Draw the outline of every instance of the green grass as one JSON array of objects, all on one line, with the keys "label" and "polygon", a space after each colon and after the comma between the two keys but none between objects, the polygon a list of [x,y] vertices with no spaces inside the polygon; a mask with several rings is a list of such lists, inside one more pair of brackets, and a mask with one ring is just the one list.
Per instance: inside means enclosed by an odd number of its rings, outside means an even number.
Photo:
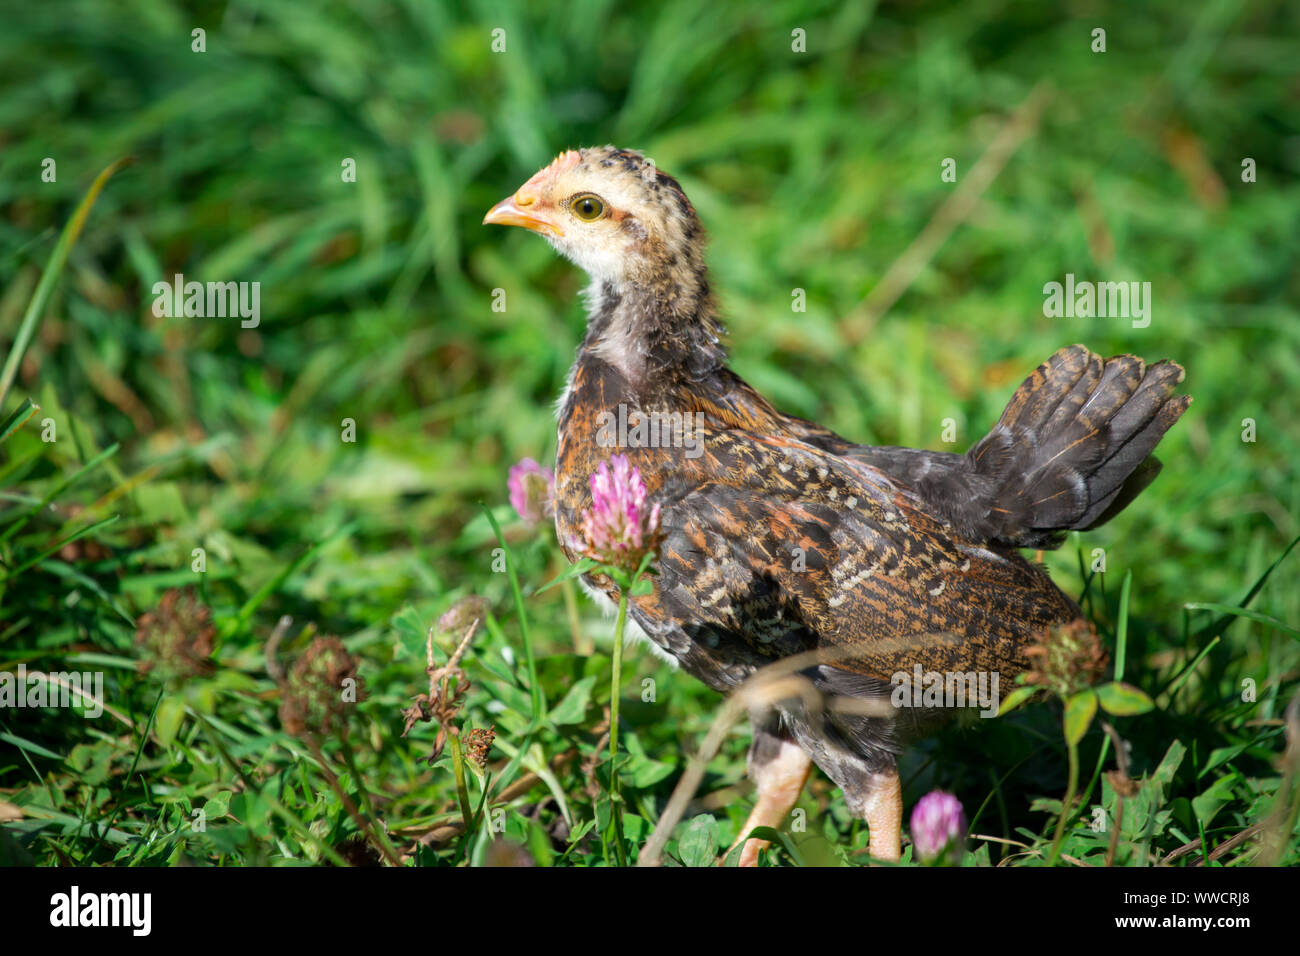
[{"label": "green grass", "polygon": [[[1300,309],[1300,112],[1295,107],[1296,11],[1279,2],[1089,4],[1074,17],[1029,4],[967,3],[936,9],[851,3],[530,5],[379,0],[343,4],[87,2],[13,6],[0,37],[0,356],[20,354],[0,424],[31,400],[41,407],[0,444],[0,670],[103,671],[108,712],[92,721],[66,709],[0,709],[0,820],[0,859],[58,863],[334,863],[375,858],[380,820],[394,846],[421,866],[506,861],[523,852],[541,864],[598,865],[608,860],[605,744],[612,623],[563,587],[537,592],[563,569],[550,532],[525,529],[506,505],[506,468],[518,458],[554,455],[553,406],[582,330],[581,277],[534,236],[480,227],[483,212],[564,147],[611,142],[644,150],[683,183],[711,233],[710,257],[738,371],[781,406],[863,441],[961,450],[989,428],[1022,375],[1067,343],[1183,362],[1195,404],[1161,445],[1164,473],[1124,515],[1047,557],[1057,579],[1084,602],[1130,682],[1155,699],[1154,711],[1114,720],[1143,789],[1128,801],[1117,863],[1150,864],[1201,838],[1173,863],[1193,866],[1286,803],[1283,714],[1300,677],[1298,554],[1284,559],[1238,618],[1186,605],[1238,606],[1300,531]],[[1003,719],[952,727],[914,747],[902,765],[908,805],[933,786],[958,794],[979,833],[1026,845],[973,840],[971,862],[1044,863],[1068,777],[1059,705],[1037,702]],[[634,860],[721,704],[716,695],[636,648],[626,656],[620,749],[625,834]],[[484,783],[469,772],[467,835],[449,749],[429,767],[437,726],[420,722],[403,738],[402,710],[427,689],[425,634],[441,613],[467,593],[485,597],[492,613],[462,662],[469,684],[458,721],[497,732]],[[877,318],[861,305],[955,187],[939,178],[944,158],[956,159],[959,186],[1018,105],[1044,80],[1051,85],[1041,122],[893,307]],[[287,614],[277,659],[290,668],[317,635],[337,635],[358,661],[364,696],[318,749],[281,726],[282,686],[268,669],[264,645]],[[727,735],[667,853],[697,863],[731,840],[749,808],[741,726]],[[211,611],[214,669],[193,674],[171,660],[142,673],[136,622],[174,588],[189,588]],[[1152,323],[1044,317],[1042,285],[1065,276],[1153,283]],[[806,823],[772,862],[862,862],[867,838],[824,777],[800,801]],[[193,280],[260,281],[262,322],[154,316],[152,286],[178,272]],[[1094,769],[1115,766],[1096,722],[1079,745],[1084,816],[1067,830],[1064,859],[1101,863],[1109,836],[1086,827],[1092,806],[1116,801]],[[63,227],[101,169],[129,154],[136,162],[110,179],[34,321],[29,348],[12,348]],[[530,685],[518,608],[484,506],[500,521],[518,574],[538,679]],[[1282,862],[1299,863],[1294,813],[1281,815]],[[1260,844],[1245,839],[1212,863],[1249,863]],[[1084,580],[1094,547],[1106,549],[1106,573]],[[1107,53],[1089,50],[1096,26],[1107,29]],[[793,28],[806,30],[808,53],[791,52]],[[445,664],[455,637],[441,634],[435,663]],[[807,313],[791,312],[792,289],[807,291]],[[1242,158],[1256,160],[1257,182],[1241,182]],[[193,28],[206,28],[206,53],[191,52]],[[505,29],[506,52],[491,53],[492,29]],[[340,178],[344,158],[357,160],[357,182]],[[956,445],[940,440],[946,418],[957,423]],[[44,158],[57,161],[57,181],[41,181]]]}]

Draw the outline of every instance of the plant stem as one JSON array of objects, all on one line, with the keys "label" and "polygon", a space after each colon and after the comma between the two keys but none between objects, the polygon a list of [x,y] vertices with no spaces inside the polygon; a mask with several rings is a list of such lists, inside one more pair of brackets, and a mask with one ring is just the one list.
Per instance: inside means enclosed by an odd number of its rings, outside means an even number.
[{"label": "plant stem", "polygon": [[469,800],[464,764],[458,729],[453,727],[448,727],[448,742],[451,753],[459,801],[466,832],[471,832],[473,814]]},{"label": "plant stem", "polygon": [[571,578],[562,582],[561,588],[572,641],[575,653],[584,656],[590,656],[593,650],[590,641],[584,638],[582,633],[575,587]]},{"label": "plant stem", "polygon": [[621,690],[621,676],[623,645],[627,614],[628,598],[626,588],[621,590],[614,639],[612,663],[609,745],[610,751],[610,785],[611,815],[614,831],[616,855],[620,866],[627,866],[621,815],[621,800],[618,790],[618,780],[616,762],[618,747],[619,713]]},{"label": "plant stem", "polygon": [[340,749],[344,762],[352,776],[363,812],[368,821],[374,821],[372,833],[376,841],[380,844],[383,855],[389,859],[399,859],[396,850],[388,839],[386,831],[377,813],[364,780],[356,764],[352,749],[345,743]]},{"label": "plant stem", "polygon": [[[1106,735],[1106,742],[1114,741],[1118,776],[1112,780],[1117,783],[1129,781],[1127,757],[1123,741],[1113,726],[1107,720],[1102,720],[1101,725]],[[1116,802],[1115,818],[1105,862],[1106,867],[1113,866],[1122,829],[1125,800],[1123,787],[1115,786]],[[1125,596],[1127,595],[1127,577],[1126,579]],[[1117,666],[1117,674],[1121,672]]]},{"label": "plant stem", "polygon": [[1067,819],[1071,814],[1071,809],[1074,799],[1078,781],[1078,756],[1077,745],[1067,740],[1068,766],[1068,775],[1067,790],[1062,805],[1061,814],[1058,820],[1049,861],[1049,866],[1055,866],[1059,857]]},{"label": "plant stem", "polygon": [[519,623],[521,639],[524,648],[526,665],[529,677],[529,686],[531,710],[531,727],[538,726],[546,713],[546,701],[539,681],[533,645],[529,632],[523,597],[512,555],[506,543],[498,522],[490,509],[484,508],[484,511],[501,547],[505,560],[508,577]]},{"label": "plant stem", "polygon": [[381,837],[376,826],[362,815],[354,802],[342,787],[340,782],[329,765],[319,741],[314,734],[308,734],[305,739],[310,749],[317,760],[322,773],[362,835],[369,838],[372,844],[392,867],[400,867],[401,863],[394,850],[385,838]]}]

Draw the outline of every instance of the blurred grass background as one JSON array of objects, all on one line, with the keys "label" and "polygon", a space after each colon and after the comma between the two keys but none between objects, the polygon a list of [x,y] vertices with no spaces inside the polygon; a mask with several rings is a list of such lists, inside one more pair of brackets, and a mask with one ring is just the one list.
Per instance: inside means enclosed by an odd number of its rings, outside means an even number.
[{"label": "blurred grass background", "polygon": [[[956,419],[961,449],[990,427],[1021,376],[1067,343],[1183,362],[1195,405],[1159,448],[1166,471],[1126,514],[1047,558],[1066,591],[1080,595],[1079,550],[1107,549],[1107,573],[1092,583],[1098,621],[1112,623],[1118,580],[1133,572],[1128,678],[1156,693],[1196,655],[1205,613],[1183,611],[1185,602],[1236,603],[1299,532],[1300,234],[1300,12],[1289,2],[964,4],[774,2],[768,4],[440,2],[6,2],[0,39],[0,343],[7,349],[62,224],[99,169],[127,153],[136,159],[101,195],[0,418],[30,394],[42,411],[0,449],[0,508],[23,515],[64,477],[115,442],[121,451],[2,546],[7,569],[97,517],[121,519],[0,587],[0,662],[104,667],[127,730],[47,712],[0,713],[11,749],[0,751],[0,795],[29,809],[12,852],[47,861],[100,859],[106,851],[85,829],[100,820],[120,860],[265,860],[251,809],[224,833],[142,844],[221,792],[252,793],[274,778],[285,807],[284,776],[313,760],[276,728],[261,647],[280,614],[342,638],[367,663],[363,772],[396,828],[432,826],[449,813],[450,773],[422,767],[396,713],[422,687],[422,630],[460,594],[484,594],[498,616],[479,653],[518,645],[505,575],[491,573],[493,539],[479,503],[505,518],[505,469],[518,458],[554,455],[553,405],[582,331],[581,276],[533,236],[481,227],[482,213],[563,148],[609,142],[643,150],[682,182],[711,234],[710,258],[738,371],[783,408],[861,441],[940,448],[943,419]],[[1194,840],[1202,813],[1190,803],[1232,769],[1212,821],[1229,834],[1258,819],[1276,789],[1281,710],[1296,688],[1296,640],[1267,622],[1238,620],[1135,744],[1139,769],[1150,769],[1176,737],[1192,751],[1171,827]],[[1029,801],[1062,791],[1060,749],[1030,756],[1053,731],[1051,716],[1017,718],[976,738],[957,728],[922,746],[909,771],[908,797],[935,782],[977,806],[995,794],[1003,833],[1042,823]],[[955,187],[939,177],[946,157],[966,176],[1015,108],[1043,81],[1051,85],[1041,122],[899,301],[878,319],[860,305]],[[224,675],[202,699],[136,674],[135,618],[184,585],[214,609]],[[659,704],[629,707],[630,743],[649,756],[633,798],[648,821],[717,704],[715,696],[637,653],[628,668],[660,682]],[[262,322],[153,316],[151,286],[178,273],[197,281],[260,281]],[[1152,283],[1153,320],[1045,318],[1043,283],[1077,278]],[[555,590],[528,600],[552,700],[605,658],[573,655],[565,605]],[[515,523],[506,528],[529,591],[559,570],[547,541]],[[1284,562],[1251,607],[1281,622],[1300,622],[1295,566]],[[600,692],[571,733],[544,738],[543,753],[593,750]],[[548,861],[536,831],[553,811],[535,793],[514,803],[521,840]],[[160,689],[177,726],[130,768]],[[807,800],[825,810],[826,840],[863,840],[820,785]],[[708,779],[714,792],[743,780],[741,734]],[[475,722],[512,730],[501,697],[470,697]],[[226,737],[231,766],[193,758],[207,734]],[[315,804],[300,794],[341,840],[352,824],[336,803]],[[605,652],[610,628],[584,601],[581,627]],[[1258,706],[1235,703],[1245,676],[1259,683]],[[740,797],[701,806],[727,809],[733,828],[746,809]],[[807,291],[807,313],[791,312],[792,289]],[[207,573],[191,571],[193,548],[206,549]],[[44,443],[37,422],[50,418],[59,440]],[[791,51],[793,29],[806,30],[807,53]],[[340,441],[343,419],[356,421],[356,443]],[[1106,29],[1106,53],[1092,53],[1094,28]],[[582,791],[575,764],[558,789]],[[57,181],[41,181],[44,158],[57,161]],[[194,28],[206,30],[206,53],[192,51]],[[1242,442],[1243,418],[1256,422],[1257,441]],[[356,183],[341,179],[344,159],[356,159]],[[1003,783],[1001,770],[1036,765]]]}]

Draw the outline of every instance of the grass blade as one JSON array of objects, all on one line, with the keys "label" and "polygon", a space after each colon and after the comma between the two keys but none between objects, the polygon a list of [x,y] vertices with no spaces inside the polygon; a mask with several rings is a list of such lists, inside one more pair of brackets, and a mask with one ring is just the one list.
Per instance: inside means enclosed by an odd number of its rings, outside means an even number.
[{"label": "grass blade", "polygon": [[119,520],[120,515],[113,515],[85,527],[62,540],[51,548],[31,559],[0,577],[0,585],[6,582],[57,553],[64,547],[107,525],[111,524]]},{"label": "grass blade", "polygon": [[1194,602],[1183,605],[1187,610],[1204,610],[1218,612],[1226,616],[1243,617],[1264,624],[1282,631],[1294,637],[1300,638],[1300,628],[1285,623],[1271,616],[1245,608],[1213,603],[1199,602]]},{"label": "grass blade", "polygon": [[24,316],[0,376],[0,406],[2,406],[15,378],[23,356],[43,316],[61,275],[71,249],[81,232],[96,200],[110,177],[134,160],[130,157],[124,157],[111,164],[99,174],[64,228]]},{"label": "grass blade", "polygon": [[[1287,546],[1278,557],[1255,582],[1244,598],[1237,606],[1240,610],[1246,608],[1262,588],[1273,572],[1297,545],[1300,541],[1300,536],[1296,536]],[[1236,618],[1236,614],[1226,613],[1217,618],[1196,634],[1195,638],[1199,641],[1219,637]]]},{"label": "grass blade", "polygon": [[2,443],[16,431],[39,410],[39,406],[35,405],[28,397],[9,417],[0,427],[0,443]]},{"label": "grass blade", "polygon": [[37,505],[31,507],[27,514],[20,518],[0,535],[0,544],[8,540],[29,522],[32,517],[39,513],[66,489],[117,451],[120,445],[114,444],[87,463],[72,475],[57,483]]}]

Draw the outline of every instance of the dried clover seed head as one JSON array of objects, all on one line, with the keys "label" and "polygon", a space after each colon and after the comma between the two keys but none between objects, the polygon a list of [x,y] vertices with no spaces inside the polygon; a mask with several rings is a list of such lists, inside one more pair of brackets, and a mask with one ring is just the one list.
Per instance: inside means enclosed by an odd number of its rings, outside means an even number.
[{"label": "dried clover seed head", "polygon": [[1108,662],[1108,656],[1093,626],[1085,620],[1080,619],[1058,627],[1045,629],[1037,635],[1033,644],[1024,651],[1033,665],[1026,678],[1027,683],[1042,686],[1063,699],[1099,682],[1104,677]]},{"label": "dried clover seed head", "polygon": [[188,590],[171,589],[164,594],[157,607],[139,619],[135,643],[141,654],[140,670],[145,673],[155,671],[167,681],[209,675],[213,669],[211,658],[215,644],[216,630],[212,622],[212,610],[204,605]]},{"label": "dried clover seed head", "polygon": [[307,733],[323,736],[338,728],[345,726],[347,717],[362,696],[357,675],[358,661],[346,649],[337,637],[317,637],[296,661],[285,682],[279,714],[282,725],[286,731],[297,736]]}]

